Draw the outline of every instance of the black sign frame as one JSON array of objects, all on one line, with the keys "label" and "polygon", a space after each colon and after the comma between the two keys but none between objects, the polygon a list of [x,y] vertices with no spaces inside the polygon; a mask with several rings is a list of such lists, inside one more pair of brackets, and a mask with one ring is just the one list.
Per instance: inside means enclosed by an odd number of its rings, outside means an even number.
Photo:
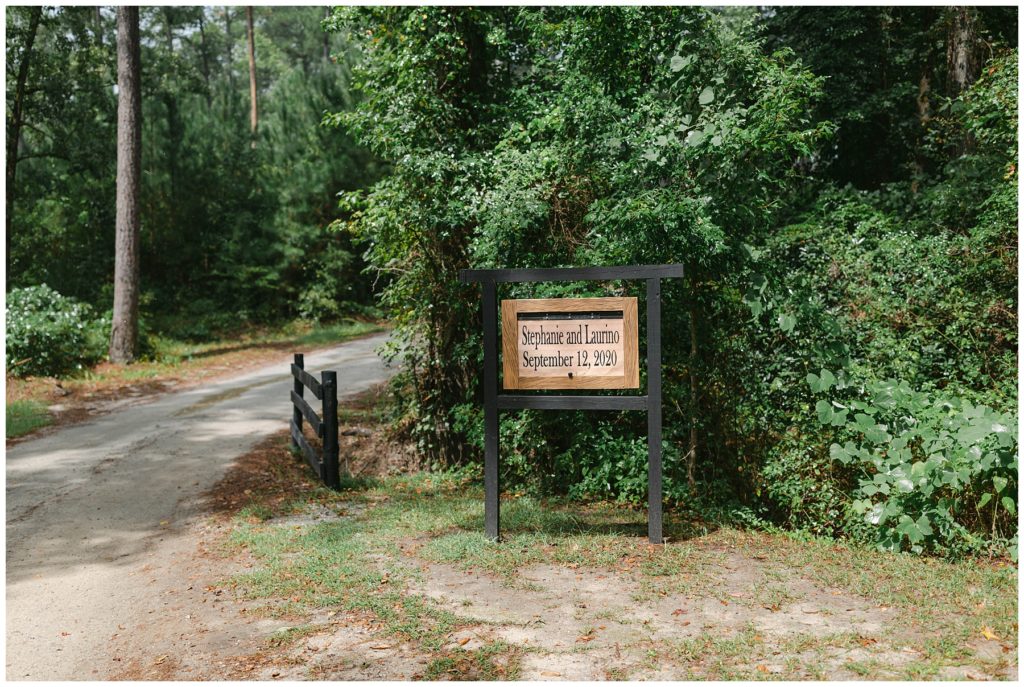
[{"label": "black sign frame", "polygon": [[[662,490],[661,304],[661,278],[683,278],[683,266],[678,264],[634,266],[459,270],[459,280],[464,283],[480,283],[482,287],[482,305],[484,350],[485,478],[485,535],[495,541],[500,541],[499,424],[500,410],[543,409],[616,410],[646,410],[648,418],[648,539],[653,544],[663,544]],[[527,393],[500,393],[498,382],[498,322],[497,283],[588,281],[608,281],[613,280],[645,280],[647,296],[647,389],[645,395],[535,395]]]}]

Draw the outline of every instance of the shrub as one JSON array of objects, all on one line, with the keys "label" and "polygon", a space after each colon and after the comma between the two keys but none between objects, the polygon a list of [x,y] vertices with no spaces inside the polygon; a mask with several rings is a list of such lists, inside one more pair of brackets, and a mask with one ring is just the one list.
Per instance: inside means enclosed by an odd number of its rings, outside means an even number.
[{"label": "shrub", "polygon": [[[858,477],[849,514],[873,528],[876,545],[887,550],[935,551],[956,554],[979,551],[989,545],[1007,541],[1016,533],[1018,459],[1016,417],[962,399],[934,397],[912,389],[905,381],[890,380],[869,384],[843,401],[819,399],[815,407],[820,423],[836,428],[838,442],[830,444],[831,460],[853,469]],[[842,379],[823,369],[820,374],[809,374],[807,380],[813,392],[826,394],[834,384],[838,390],[849,388]]]},{"label": "shrub", "polygon": [[849,485],[843,469],[836,470],[828,459],[826,448],[809,441],[803,432],[791,432],[775,447],[769,451],[761,474],[760,487],[776,520],[791,528],[825,536],[841,536],[848,533],[846,513],[851,499],[846,489]]},{"label": "shrub", "polygon": [[20,376],[31,375],[60,375],[94,362],[103,355],[88,344],[88,335],[92,314],[91,308],[87,305],[63,296],[49,286],[43,285],[11,290],[7,295],[6,322],[6,349],[8,373]]}]

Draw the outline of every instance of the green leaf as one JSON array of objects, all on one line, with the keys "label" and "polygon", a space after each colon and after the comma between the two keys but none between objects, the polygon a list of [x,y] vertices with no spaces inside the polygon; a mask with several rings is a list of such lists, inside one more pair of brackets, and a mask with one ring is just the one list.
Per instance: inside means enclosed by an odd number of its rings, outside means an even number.
[{"label": "green leaf", "polygon": [[834,413],[831,421],[831,425],[836,427],[840,427],[845,426],[846,422],[847,422],[848,410],[844,409]]},{"label": "green leaf", "polygon": [[879,425],[864,430],[865,439],[876,444],[886,443],[890,438],[887,432]]},{"label": "green leaf", "polygon": [[818,415],[819,421],[823,424],[827,424],[831,421],[833,412],[831,405],[826,401],[820,400],[815,404],[815,409]]},{"label": "green leaf", "polygon": [[822,383],[822,391],[826,391],[837,382],[836,378],[830,371],[826,369],[822,369],[820,375]]},{"label": "green leaf", "polygon": [[796,319],[790,315],[786,314],[781,314],[778,319],[778,324],[781,330],[785,333],[791,332],[794,328],[796,323]]},{"label": "green leaf", "polygon": [[670,68],[672,72],[677,72],[689,66],[694,60],[695,56],[691,55],[684,57],[675,54],[670,61]]},{"label": "green leaf", "polygon": [[700,144],[704,140],[705,136],[704,131],[697,129],[689,131],[685,140],[686,145],[693,146]]},{"label": "green leaf", "polygon": [[698,101],[700,105],[705,106],[709,104],[714,100],[715,94],[713,88],[710,86],[706,86],[701,92],[699,96]]},{"label": "green leaf", "polygon": [[1016,504],[1013,499],[1009,496],[1005,496],[1001,498],[1001,502],[1004,508],[1012,515],[1016,515]]},{"label": "green leaf", "polygon": [[983,421],[976,424],[969,425],[961,428],[957,434],[957,438],[960,443],[965,446],[976,444],[984,440],[991,432],[991,424]]},{"label": "green leaf", "polygon": [[994,488],[997,494],[1001,493],[1006,487],[1008,482],[1007,478],[996,475],[992,479]]},{"label": "green leaf", "polygon": [[813,373],[809,373],[806,377],[806,381],[810,387],[811,391],[816,393],[821,391],[821,380],[817,375]]},{"label": "green leaf", "polygon": [[982,496],[979,501],[977,507],[978,510],[982,509],[992,498],[994,494],[986,492]]}]

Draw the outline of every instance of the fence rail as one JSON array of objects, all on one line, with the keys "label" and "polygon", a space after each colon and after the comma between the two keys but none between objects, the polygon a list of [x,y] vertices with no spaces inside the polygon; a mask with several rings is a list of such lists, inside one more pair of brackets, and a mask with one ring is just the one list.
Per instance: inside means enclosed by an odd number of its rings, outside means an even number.
[{"label": "fence rail", "polygon": [[[290,426],[292,444],[302,452],[323,483],[333,489],[340,489],[337,405],[337,375],[335,371],[322,371],[320,381],[304,370],[304,354],[295,354],[291,370],[294,381],[290,394],[293,410]],[[307,421],[321,441],[320,453],[312,446],[303,433],[303,420]],[[307,388],[317,400],[321,401],[320,415],[304,398],[304,393]]]}]

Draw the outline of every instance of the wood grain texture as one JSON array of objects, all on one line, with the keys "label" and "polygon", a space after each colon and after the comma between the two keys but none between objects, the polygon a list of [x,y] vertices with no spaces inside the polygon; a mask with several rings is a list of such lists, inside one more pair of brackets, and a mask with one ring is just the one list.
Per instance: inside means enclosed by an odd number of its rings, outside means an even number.
[{"label": "wood grain texture", "polygon": [[[635,297],[602,297],[596,298],[562,299],[532,299],[502,300],[501,307],[503,389],[622,389],[639,387],[639,368],[637,314],[637,301]],[[518,344],[518,313],[587,312],[592,311],[623,311],[623,375],[549,376],[520,376],[518,362],[520,355]],[[566,351],[576,349],[571,346],[566,346]]]}]

